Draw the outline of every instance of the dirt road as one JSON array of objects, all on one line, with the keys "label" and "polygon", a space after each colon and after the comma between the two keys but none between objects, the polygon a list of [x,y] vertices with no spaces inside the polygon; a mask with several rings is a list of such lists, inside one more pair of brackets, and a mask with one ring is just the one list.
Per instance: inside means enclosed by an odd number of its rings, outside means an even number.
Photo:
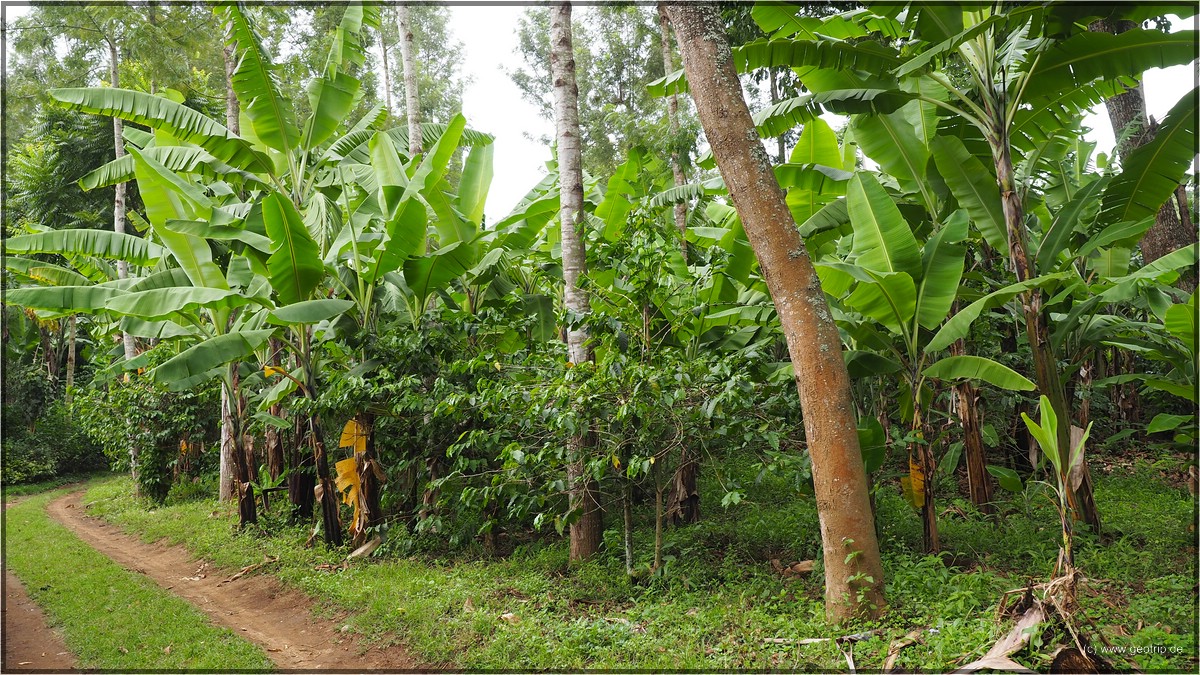
[{"label": "dirt road", "polygon": [[346,670],[414,669],[420,667],[406,651],[394,646],[383,649],[361,645],[352,634],[340,632],[340,622],[312,616],[313,601],[302,593],[285,587],[271,576],[250,575],[225,583],[235,572],[215,568],[202,561],[197,561],[183,548],[160,543],[146,544],[103,521],[86,515],[80,504],[81,493],[73,493],[50,503],[47,508],[49,515],[69,528],[86,543],[124,567],[145,575],[162,587],[192,603],[219,624],[230,627],[248,640],[261,646],[280,669]]}]

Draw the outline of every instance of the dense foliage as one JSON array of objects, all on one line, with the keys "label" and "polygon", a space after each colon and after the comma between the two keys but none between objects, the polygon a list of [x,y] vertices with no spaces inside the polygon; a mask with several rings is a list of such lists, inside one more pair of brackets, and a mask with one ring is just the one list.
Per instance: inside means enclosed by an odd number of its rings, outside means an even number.
[{"label": "dense foliage", "polygon": [[[398,40],[389,12],[360,4],[289,11],[227,4],[185,35],[169,29],[197,8],[38,8],[17,45],[13,84],[29,117],[8,155],[3,480],[7,485],[95,467],[102,455],[113,469],[132,470],[140,494],[161,503],[171,492],[208,489],[219,469],[232,482],[241,524],[321,534],[330,547],[381,540],[380,555],[511,555],[553,568],[543,547],[579,518],[565,484],[573,438],[588,436],[584,470],[597,483],[606,523],[602,566],[623,557],[624,577],[663,588],[720,583],[688,558],[734,567],[703,557],[723,545],[756,547],[748,557],[769,556],[785,536],[795,554],[816,557],[815,513],[789,510],[813,501],[808,439],[779,318],[739,216],[685,105],[673,135],[660,97],[687,91],[685,73],[663,63],[659,18],[646,7],[597,7],[579,30],[577,47],[584,130],[587,313],[565,307],[557,167],[501,219],[484,218],[495,154],[486,120],[464,120],[447,15],[434,7],[420,19],[427,45],[425,151],[411,156],[402,114],[377,101],[374,49]],[[1119,490],[1094,491],[1089,466],[1136,453],[1177,476],[1195,469],[1197,366],[1195,244],[1149,261],[1138,248],[1165,203],[1194,231],[1196,200],[1178,186],[1192,180],[1197,98],[1187,92],[1158,125],[1156,139],[1120,158],[1101,158],[1083,137],[1082,114],[1124,90],[1148,68],[1192,62],[1196,32],[1137,28],[1115,36],[1087,31],[1090,10],[1072,4],[989,10],[924,3],[812,15],[775,3],[729,13],[737,69],[770,91],[753,121],[772,146],[773,170],[826,293],[852,382],[858,432],[884,548],[966,556],[963,546],[996,547],[977,533],[994,513],[1040,514],[1071,561],[1074,535],[1083,538],[1077,564],[1104,566],[1101,513],[1121,510]],[[548,12],[533,7],[520,27],[527,68],[511,75],[527,97],[543,104],[549,93]],[[946,572],[935,559],[885,554],[900,597],[916,603],[915,579]],[[724,533],[732,515],[780,507],[773,521],[797,532]],[[123,88],[105,87],[84,65],[119,41]],[[130,234],[112,232],[112,185],[137,186],[128,201]],[[571,327],[587,326],[594,362],[569,362],[563,338]],[[45,19],[91,20],[103,34],[46,32]],[[127,156],[115,158],[110,117],[123,119]],[[228,90],[241,106],[238,133],[222,118]],[[1148,20],[1151,10],[1111,6],[1113,17]],[[273,61],[271,46],[298,38],[302,46]],[[131,334],[139,355],[129,360],[116,344]],[[1049,516],[1030,505],[1043,494],[1057,507]],[[229,78],[212,57],[230,46]],[[672,158],[682,158],[690,182],[679,185]],[[961,590],[969,604],[993,587]],[[835,131],[822,114],[848,116]],[[1017,537],[1041,538],[1025,520]],[[393,53],[389,86],[401,82]],[[56,86],[34,93],[37,76]]]}]

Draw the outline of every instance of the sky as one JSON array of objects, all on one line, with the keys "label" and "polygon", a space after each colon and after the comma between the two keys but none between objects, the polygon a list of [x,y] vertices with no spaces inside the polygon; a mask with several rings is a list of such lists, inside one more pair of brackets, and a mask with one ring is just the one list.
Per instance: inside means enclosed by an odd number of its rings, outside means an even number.
[{"label": "sky", "polygon": [[[469,127],[495,135],[494,177],[486,207],[488,222],[494,222],[505,215],[546,174],[545,164],[551,157],[549,148],[530,139],[553,135],[553,122],[539,116],[537,109],[522,98],[520,91],[506,74],[522,64],[518,52],[518,20],[528,5],[515,5],[510,1],[471,0],[469,4],[450,4],[451,30],[464,47],[462,73],[472,78],[463,95],[463,111]],[[1194,65],[1147,71],[1144,80],[1148,113],[1160,121],[1183,93],[1197,85],[1197,71]],[[1111,152],[1114,136],[1103,107],[1084,121],[1093,130],[1087,135],[1098,143],[1098,151]],[[29,7],[5,3],[9,21],[27,12]],[[1173,20],[1174,29],[1197,28],[1195,20]],[[576,8],[576,17],[590,8]]]}]

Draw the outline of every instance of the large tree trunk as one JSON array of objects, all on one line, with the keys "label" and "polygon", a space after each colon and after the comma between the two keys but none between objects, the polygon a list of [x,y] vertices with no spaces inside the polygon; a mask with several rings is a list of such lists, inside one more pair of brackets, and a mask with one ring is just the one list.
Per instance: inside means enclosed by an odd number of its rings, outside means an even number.
[{"label": "large tree trunk", "polygon": [[[667,97],[669,127],[671,132],[670,145],[670,154],[674,183],[676,187],[684,185],[686,181],[677,145],[679,138],[678,98],[675,93]],[[661,48],[664,67],[664,75],[670,74],[674,69],[670,37],[670,27],[669,18],[661,5],[659,11],[661,35]],[[681,248],[686,262],[687,255],[686,231],[687,213],[687,205],[681,201],[674,205],[674,217],[676,226],[680,234]]]},{"label": "large tree trunk", "polygon": [[356,418],[360,427],[366,436],[363,454],[355,453],[356,471],[359,477],[362,495],[363,520],[364,530],[380,525],[383,521],[380,494],[383,473],[378,461],[375,443],[375,415],[371,413],[360,413]]},{"label": "large tree trunk", "polygon": [[[1122,161],[1133,151],[1154,139],[1158,126],[1147,117],[1143,86],[1141,82],[1119,95],[1106,100],[1105,104],[1117,144],[1115,150]],[[1174,197],[1160,207],[1153,225],[1147,232],[1139,244],[1146,264],[1185,246],[1196,242],[1197,233],[1186,207],[1186,194],[1181,185]],[[1091,31],[1118,34],[1137,28],[1137,23],[1126,20],[1115,21],[1103,19],[1088,25]],[[1177,285],[1190,294],[1197,286],[1196,274],[1190,268],[1177,280]]]},{"label": "large tree trunk", "polygon": [[421,114],[418,89],[411,9],[406,3],[396,4],[397,19],[401,40],[401,52],[406,100],[406,112],[409,134],[409,155],[416,155],[422,153],[421,129],[420,131]]},{"label": "large tree trunk", "polygon": [[[1032,288],[1019,296],[1025,321],[1026,333],[1031,348],[1039,392],[1048,398],[1059,421],[1058,430],[1058,455],[1066,467],[1070,465],[1070,426],[1073,418],[1051,341],[1048,324],[1042,308],[1043,298],[1041,289]],[[1011,261],[1018,281],[1025,281],[1033,277],[1034,271],[1030,261],[1021,198],[1016,190],[1006,124],[1002,120],[993,124],[993,133],[996,140],[993,149],[998,182],[1008,235]],[[1085,460],[1082,483],[1078,490],[1070,491],[1069,502],[1077,514],[1099,534],[1100,520],[1094,501],[1092,484]]]},{"label": "large tree trunk", "polygon": [[[579,286],[580,277],[586,273],[586,256],[580,228],[583,221],[583,194],[580,135],[578,115],[578,91],[573,50],[570,3],[565,2],[551,8],[550,60],[557,134],[561,202],[560,217],[565,305],[572,312],[585,315],[589,310],[588,294]],[[583,430],[571,439],[569,451],[568,476],[571,510],[580,512],[579,518],[570,526],[570,560],[577,561],[590,557],[598,551],[601,542],[602,526],[597,483],[585,470],[586,455],[594,443],[593,435]],[[593,360],[585,327],[577,325],[567,329],[567,342],[570,362],[577,363]]]},{"label": "large tree trunk", "polygon": [[883,572],[868,495],[868,487],[858,440],[849,378],[842,355],[841,341],[820,283],[755,128],[743,96],[721,18],[714,5],[663,4],[675,28],[690,88],[707,138],[773,298],[793,363],[805,424],[824,551],[826,614],[835,623],[855,616],[878,617],[884,607]]}]

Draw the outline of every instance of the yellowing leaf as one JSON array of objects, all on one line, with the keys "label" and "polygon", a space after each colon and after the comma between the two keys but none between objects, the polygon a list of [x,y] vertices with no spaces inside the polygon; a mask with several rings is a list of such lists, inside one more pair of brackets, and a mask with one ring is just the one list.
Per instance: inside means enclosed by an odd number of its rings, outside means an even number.
[{"label": "yellowing leaf", "polygon": [[277,375],[282,375],[286,374],[286,370],[282,368],[274,366],[268,365],[263,367],[264,376],[269,377]]},{"label": "yellowing leaf", "polygon": [[343,503],[354,506],[354,523],[358,523],[360,516],[360,482],[358,473],[356,469],[356,461],[353,457],[336,462],[335,469],[337,474],[335,480],[338,491],[343,493]]},{"label": "yellowing leaf", "polygon": [[915,508],[920,508],[924,505],[925,491],[924,487],[925,477],[920,466],[915,457],[910,455],[909,460],[909,468],[910,472],[907,478],[908,482],[905,491],[905,496]]},{"label": "yellowing leaf", "polygon": [[619,470],[621,468],[621,464],[619,459],[616,455],[612,455],[611,460],[614,468]]},{"label": "yellowing leaf", "polygon": [[357,419],[351,419],[346,424],[341,435],[339,442],[339,447],[352,447],[355,453],[365,452],[366,448],[367,435],[365,427],[359,424]]}]

